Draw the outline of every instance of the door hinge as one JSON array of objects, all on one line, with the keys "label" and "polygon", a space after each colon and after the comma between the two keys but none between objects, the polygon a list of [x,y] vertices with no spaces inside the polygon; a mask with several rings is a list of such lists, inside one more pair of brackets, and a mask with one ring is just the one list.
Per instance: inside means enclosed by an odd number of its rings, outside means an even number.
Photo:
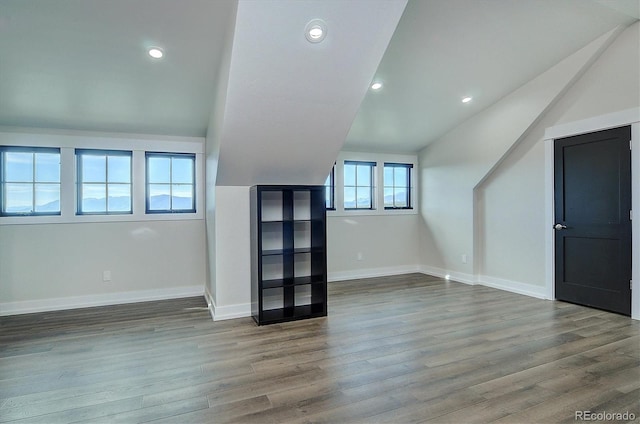
[{"label": "door hinge", "polygon": [[634,289],[633,288],[633,284],[631,279],[630,281],[630,290]]},{"label": "door hinge", "polygon": [[629,143],[630,150],[632,150],[632,140],[630,140]]},{"label": "door hinge", "polygon": [[630,210],[629,217],[630,221],[631,220],[633,219],[632,210]]}]

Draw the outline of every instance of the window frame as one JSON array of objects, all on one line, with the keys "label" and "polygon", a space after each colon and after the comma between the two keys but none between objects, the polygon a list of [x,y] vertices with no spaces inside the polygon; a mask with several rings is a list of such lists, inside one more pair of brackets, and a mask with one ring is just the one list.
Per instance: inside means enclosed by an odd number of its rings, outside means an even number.
[{"label": "window frame", "polygon": [[[42,153],[57,154],[61,162],[61,149],[54,147],[20,146],[8,146],[2,145],[0,148],[0,217],[61,216],[61,198],[62,194],[61,165],[60,165],[58,182],[36,182],[36,176],[37,169],[35,157],[36,153]],[[31,153],[33,156],[32,177],[31,181],[17,182],[10,182],[6,181],[6,159],[5,152],[27,153]],[[6,212],[6,185],[11,183],[24,184],[31,184],[33,188],[32,203],[32,211],[28,212]],[[58,200],[59,204],[58,211],[50,212],[36,212],[36,192],[35,188],[36,184],[58,185]]]},{"label": "window frame", "polygon": [[[145,214],[153,215],[162,214],[192,214],[197,212],[196,208],[197,203],[196,198],[197,192],[196,185],[197,173],[196,168],[197,162],[195,153],[179,153],[161,152],[145,151]],[[184,158],[190,158],[193,164],[191,189],[192,193],[192,203],[193,207],[190,209],[181,209],[175,210],[172,208],[173,198],[172,194],[174,183],[171,182],[172,174],[172,167],[170,167],[169,183],[170,189],[170,209],[166,210],[150,210],[149,184],[155,184],[149,182],[149,172],[148,159],[151,157],[163,157],[171,159],[171,165],[172,163],[172,159],[177,157]],[[186,185],[188,184],[177,183],[174,185]]]},{"label": "window frame", "polygon": [[331,211],[336,211],[335,198],[335,179],[336,163],[332,167],[331,171],[327,178],[329,183],[328,187],[325,180],[325,205],[327,204],[326,200],[326,189],[329,188],[329,206],[326,206],[326,210]]},{"label": "window frame", "polygon": [[[409,210],[413,209],[413,206],[411,193],[413,188],[412,185],[412,176],[413,164],[396,162],[383,162],[383,180],[382,184],[383,188],[383,204],[385,210]],[[406,202],[407,206],[388,206],[385,204],[384,197],[384,190],[391,187],[394,191],[393,198],[394,205],[395,205],[395,189],[399,187],[405,188],[406,192]],[[389,167],[394,169],[397,168],[403,168],[407,170],[407,174],[406,185],[395,185],[395,171],[393,179],[394,177],[393,185],[389,186],[384,178],[384,170]]]},{"label": "window frame", "polygon": [[[60,215],[32,216],[0,216],[0,229],[6,225],[44,224],[109,223],[177,221],[196,221],[205,219],[205,210],[204,203],[206,187],[205,180],[205,139],[201,137],[168,136],[71,131],[43,132],[42,131],[0,131],[0,146],[23,147],[40,147],[60,149],[60,180],[61,184],[60,197]],[[120,215],[76,215],[77,193],[76,182],[76,149],[132,151],[133,183],[133,213]],[[180,153],[192,153],[196,155],[196,213],[188,214],[145,214],[145,151]]]},{"label": "window frame", "polygon": [[[328,217],[388,216],[415,215],[419,213],[418,209],[420,194],[418,187],[420,183],[417,172],[420,166],[417,154],[387,153],[348,151],[340,151],[337,156],[335,168],[335,210],[326,210]],[[344,209],[344,191],[345,161],[364,162],[376,162],[373,182],[374,196],[373,201],[376,209]],[[412,164],[411,180],[411,194],[412,209],[384,209],[384,189],[383,185],[384,175],[384,163],[401,163]]]},{"label": "window frame", "polygon": [[[375,179],[377,162],[373,161],[347,160],[344,160],[343,165],[343,209],[346,211],[355,211],[376,210],[375,191]],[[369,207],[358,207],[357,198],[357,192],[359,187],[368,187],[369,191],[370,203]],[[369,167],[370,181],[370,185],[359,186],[357,178],[358,170],[358,166],[365,166]],[[355,174],[355,185],[348,185],[344,184],[345,165],[356,165]],[[356,189],[355,207],[345,207],[344,191],[348,187],[352,187]]]},{"label": "window frame", "polygon": [[[127,150],[95,149],[75,148],[76,172],[76,216],[82,216],[127,215],[132,215],[134,208],[134,192],[133,151]],[[106,155],[105,176],[105,211],[89,212],[82,211],[82,204],[83,184],[104,184],[102,183],[84,183],[82,180],[82,162],[81,157],[86,154],[89,155],[94,152],[98,155]],[[130,206],[129,211],[109,211],[109,198],[108,163],[110,156],[129,157],[129,169],[130,183],[110,183],[113,184],[128,184],[129,188]]]}]

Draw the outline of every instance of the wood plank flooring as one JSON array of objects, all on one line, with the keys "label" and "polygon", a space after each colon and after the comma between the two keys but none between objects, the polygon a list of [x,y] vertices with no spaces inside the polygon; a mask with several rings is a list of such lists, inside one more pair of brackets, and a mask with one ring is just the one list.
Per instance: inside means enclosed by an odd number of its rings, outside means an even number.
[{"label": "wood plank flooring", "polygon": [[194,298],[6,317],[0,318],[0,423],[140,423],[322,423],[377,422],[480,423],[575,423],[575,411],[630,413],[636,418],[617,421],[640,422],[640,323],[623,316],[561,302],[544,301],[479,286],[470,286],[419,274],[329,283],[329,317],[261,327],[257,327],[250,318],[212,322],[202,298]]}]

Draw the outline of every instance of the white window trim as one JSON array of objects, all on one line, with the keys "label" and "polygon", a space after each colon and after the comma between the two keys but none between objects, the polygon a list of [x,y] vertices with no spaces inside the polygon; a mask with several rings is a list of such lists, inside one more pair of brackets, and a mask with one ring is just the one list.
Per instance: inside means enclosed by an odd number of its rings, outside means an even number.
[{"label": "white window trim", "polygon": [[[0,145],[31,147],[49,147],[60,148],[61,160],[61,214],[53,216],[18,216],[0,217],[0,225],[18,225],[58,223],[62,224],[81,223],[154,221],[201,220],[205,217],[204,185],[204,138],[194,137],[141,136],[137,135],[117,135],[64,131],[56,131],[52,133],[35,133],[24,131],[0,132]],[[81,149],[132,150],[132,187],[133,197],[132,201],[133,213],[120,215],[76,215],[76,196],[77,198],[75,148]],[[145,151],[176,153],[188,153],[196,155],[196,213],[188,213],[146,214],[145,205],[146,188]]]},{"label": "white window trim", "polygon": [[[418,176],[416,172],[418,169],[418,160],[417,155],[391,154],[366,153],[354,152],[340,152],[336,161],[335,182],[335,192],[334,196],[335,206],[335,210],[327,210],[327,217],[372,216],[383,216],[414,215],[418,214],[418,207],[419,203],[418,192]],[[375,209],[371,210],[365,209],[344,209],[344,160],[349,161],[357,161],[376,162],[374,174],[374,197],[373,202]],[[384,189],[383,185],[384,165],[385,162],[401,163],[412,164],[411,173],[411,183],[412,181],[411,193],[412,209],[384,209]]]}]

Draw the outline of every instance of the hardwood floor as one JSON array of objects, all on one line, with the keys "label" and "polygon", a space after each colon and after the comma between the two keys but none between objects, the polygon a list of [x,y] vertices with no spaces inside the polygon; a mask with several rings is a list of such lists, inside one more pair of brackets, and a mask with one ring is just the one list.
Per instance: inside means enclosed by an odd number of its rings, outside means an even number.
[{"label": "hardwood floor", "polygon": [[618,422],[638,422],[640,415],[640,323],[623,316],[560,302],[544,301],[479,286],[469,286],[419,274],[329,283],[329,317],[260,327],[249,318],[212,322],[202,298],[195,298],[6,317],[0,318],[0,422],[65,423],[69,422],[112,423],[226,423],[383,422],[484,423],[575,422],[575,411],[634,414]]}]

